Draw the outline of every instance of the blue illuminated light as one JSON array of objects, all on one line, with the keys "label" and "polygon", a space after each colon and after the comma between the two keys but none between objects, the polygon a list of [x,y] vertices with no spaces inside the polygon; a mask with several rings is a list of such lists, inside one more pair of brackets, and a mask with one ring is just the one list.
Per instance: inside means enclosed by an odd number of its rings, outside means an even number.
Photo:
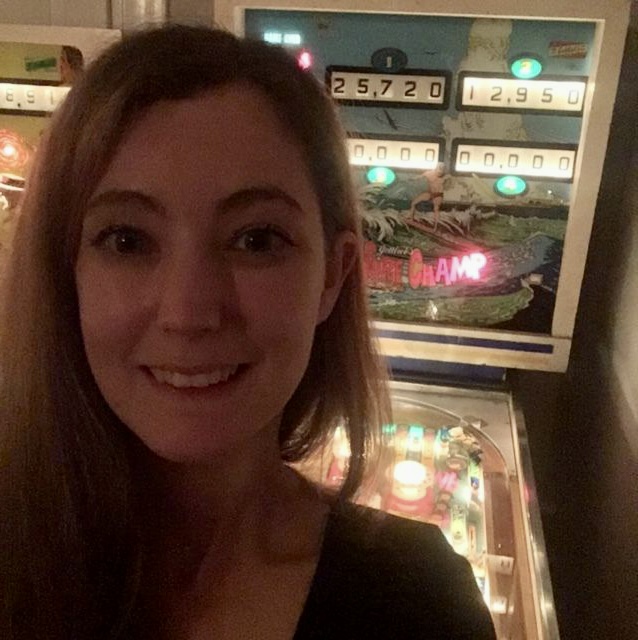
[{"label": "blue illuminated light", "polygon": [[366,176],[369,183],[382,185],[386,186],[391,184],[396,180],[396,175],[392,169],[385,167],[373,167],[367,172]]},{"label": "blue illuminated light", "polygon": [[519,176],[503,176],[496,181],[494,188],[499,195],[506,197],[513,197],[524,194],[528,188],[527,182]]}]

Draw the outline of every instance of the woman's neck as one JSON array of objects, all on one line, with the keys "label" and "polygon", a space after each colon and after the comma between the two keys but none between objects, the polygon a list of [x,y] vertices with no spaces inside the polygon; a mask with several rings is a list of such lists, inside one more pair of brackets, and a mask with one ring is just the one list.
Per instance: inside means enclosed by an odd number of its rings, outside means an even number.
[{"label": "woman's neck", "polygon": [[[267,615],[263,625],[287,628],[286,636],[291,636],[309,590],[319,557],[329,506],[315,487],[281,461],[278,447],[275,441],[270,445],[255,443],[236,452],[228,452],[206,465],[177,465],[148,455],[136,458],[139,462],[135,469],[143,553],[138,597],[131,627],[131,637],[160,639],[202,637],[196,629],[206,629],[206,635],[220,637],[218,631],[234,621],[242,629],[241,611],[234,612],[238,592],[260,610],[275,612]],[[245,637],[242,631],[233,632],[229,637]]]},{"label": "woman's neck", "polygon": [[144,545],[154,564],[166,561],[166,569],[182,582],[197,581],[202,572],[222,570],[224,564],[280,557],[301,557],[317,553],[327,509],[315,488],[282,462],[275,438],[270,438],[221,454],[218,459],[200,463],[175,463],[162,460],[151,454],[146,456],[136,470],[141,529]]}]

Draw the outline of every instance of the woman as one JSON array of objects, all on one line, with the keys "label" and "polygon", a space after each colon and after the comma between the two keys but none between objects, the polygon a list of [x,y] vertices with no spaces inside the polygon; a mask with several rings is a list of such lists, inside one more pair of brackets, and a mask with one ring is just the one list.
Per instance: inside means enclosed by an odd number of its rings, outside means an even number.
[{"label": "woman", "polygon": [[[451,552],[436,529],[355,509],[346,503],[360,483],[373,435],[368,425],[381,424],[386,398],[368,329],[359,251],[360,233],[341,132],[325,92],[282,51],[206,29],[174,26],[140,33],[111,48],[85,74],[58,112],[27,191],[8,278],[2,340],[1,532],[3,601],[1,638],[397,638],[417,630],[424,637],[492,637],[491,625],[467,564]],[[347,426],[352,453],[347,478],[339,496],[326,496],[285,464],[307,458],[338,422]]]}]

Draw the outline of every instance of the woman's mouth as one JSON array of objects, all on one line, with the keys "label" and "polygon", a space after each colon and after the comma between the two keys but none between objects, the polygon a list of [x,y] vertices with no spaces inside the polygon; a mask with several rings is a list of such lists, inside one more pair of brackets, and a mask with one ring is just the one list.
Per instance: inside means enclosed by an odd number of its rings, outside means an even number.
[{"label": "woman's mouth", "polygon": [[176,389],[204,389],[225,383],[237,375],[237,373],[245,369],[248,365],[236,365],[238,364],[212,368],[207,371],[187,372],[187,370],[168,367],[147,367],[147,370],[158,383],[167,385]]}]

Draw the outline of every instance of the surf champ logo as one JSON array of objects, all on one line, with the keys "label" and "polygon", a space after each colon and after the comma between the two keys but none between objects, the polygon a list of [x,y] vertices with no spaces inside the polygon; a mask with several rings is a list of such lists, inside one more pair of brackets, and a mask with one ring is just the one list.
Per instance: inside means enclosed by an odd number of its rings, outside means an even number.
[{"label": "surf champ logo", "polygon": [[[398,290],[404,289],[407,283],[413,289],[443,285],[453,285],[460,281],[471,282],[479,282],[483,277],[483,271],[487,265],[487,258],[483,253],[477,252],[457,256],[441,257],[425,262],[422,253],[418,248],[410,251],[409,255],[401,258],[386,256],[386,247],[377,247],[374,242],[369,241],[364,244],[364,267],[367,281],[370,287]],[[395,253],[391,249],[388,253]]]},{"label": "surf champ logo", "polygon": [[452,285],[461,280],[479,281],[481,277],[481,272],[487,263],[487,258],[483,253],[477,252],[460,256],[444,257],[438,258],[435,263],[425,263],[420,249],[414,249],[410,256],[408,268],[408,277],[410,286],[414,289],[421,287],[429,287],[437,285]]}]

